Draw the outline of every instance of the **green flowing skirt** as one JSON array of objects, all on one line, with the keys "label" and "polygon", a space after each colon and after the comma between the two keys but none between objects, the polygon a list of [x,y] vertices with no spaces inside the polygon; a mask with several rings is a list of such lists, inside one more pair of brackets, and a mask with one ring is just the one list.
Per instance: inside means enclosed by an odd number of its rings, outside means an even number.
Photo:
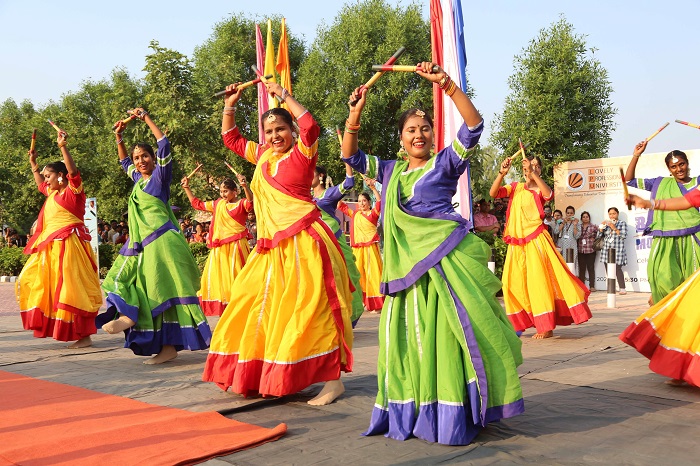
[{"label": "green flowing skirt", "polygon": [[655,236],[652,242],[647,269],[652,295],[653,302],[657,303],[679,286],[700,267],[700,235],[696,233],[690,235],[674,237],[665,237]]},{"label": "green flowing skirt", "polygon": [[428,441],[454,445],[467,445],[488,422],[517,415],[525,411],[517,368],[522,363],[521,343],[495,296],[502,284],[486,267],[490,251],[487,245],[474,235],[469,234],[435,266],[408,288],[386,298],[381,317],[379,330],[378,393],[369,428],[365,435],[384,434],[388,437],[404,441],[412,435]]},{"label": "green flowing skirt", "polygon": [[156,239],[136,249],[123,248],[101,286],[107,294],[107,313],[98,316],[98,326],[122,314],[135,321],[136,325],[127,330],[125,346],[136,354],[145,356],[159,353],[164,345],[173,345],[177,349],[201,350],[209,347],[211,333],[208,323],[200,306],[197,294],[200,282],[199,272],[196,263],[182,234],[175,230],[173,225],[166,225],[154,234]]}]

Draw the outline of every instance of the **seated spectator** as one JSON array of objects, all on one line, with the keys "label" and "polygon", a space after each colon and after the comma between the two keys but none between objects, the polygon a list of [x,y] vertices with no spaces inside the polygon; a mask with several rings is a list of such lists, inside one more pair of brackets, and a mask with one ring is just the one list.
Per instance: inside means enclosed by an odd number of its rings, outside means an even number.
[{"label": "seated spectator", "polygon": [[249,246],[251,250],[255,247],[257,240],[257,232],[256,219],[254,211],[250,211],[247,215],[246,227],[248,231],[248,240]]},{"label": "seated spectator", "polygon": [[474,232],[490,232],[494,235],[496,235],[500,229],[500,225],[496,217],[490,213],[490,202],[485,199],[481,199],[478,204],[479,210],[473,215]]},{"label": "seated spectator", "polygon": [[204,231],[204,227],[202,224],[198,223],[195,227],[195,231],[190,242],[205,243],[206,243],[206,232]]}]

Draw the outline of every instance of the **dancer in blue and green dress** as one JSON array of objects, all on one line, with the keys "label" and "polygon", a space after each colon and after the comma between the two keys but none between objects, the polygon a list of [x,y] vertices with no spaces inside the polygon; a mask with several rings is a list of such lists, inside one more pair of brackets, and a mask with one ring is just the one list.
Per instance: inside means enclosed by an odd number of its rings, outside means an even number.
[{"label": "dancer in blue and green dress", "polygon": [[97,317],[97,322],[106,332],[114,334],[124,331],[126,335],[125,345],[138,355],[156,355],[145,364],[157,364],[175,358],[179,349],[200,350],[209,348],[211,332],[199,303],[197,292],[200,283],[199,270],[169,204],[172,173],[172,158],[169,141],[141,107],[130,111],[147,124],[157,140],[157,155],[149,144],[137,143],[128,154],[122,138],[125,125],[122,121],[115,124],[119,159],[123,168],[135,183],[128,204],[129,240],[125,243],[102,285],[107,295],[107,312]]},{"label": "dancer in blue and green dress", "polygon": [[327,171],[323,166],[316,164],[312,187],[313,200],[321,211],[323,220],[333,232],[339,244],[347,265],[349,277],[355,289],[352,294],[352,311],[351,320],[353,329],[364,311],[362,291],[360,284],[360,273],[357,267],[353,253],[345,238],[336,213],[340,200],[354,187],[354,180],[352,170],[346,163],[346,179],[339,185],[326,187]]},{"label": "dancer in blue and green dress", "polygon": [[[649,210],[645,233],[653,236],[647,268],[647,273],[652,293],[649,304],[657,303],[693,274],[700,266],[700,213],[697,207],[691,207],[687,209],[674,211]],[[647,146],[646,139],[635,146],[632,158],[625,174],[625,178],[629,186],[650,191],[652,199],[664,200],[683,196],[700,185],[700,177],[691,177],[687,155],[683,151],[673,150],[666,155],[665,162],[671,176],[651,178],[635,178],[636,165]]]},{"label": "dancer in blue and green dress", "polygon": [[417,74],[441,87],[452,99],[464,121],[454,142],[437,154],[430,152],[434,137],[431,118],[424,112],[415,108],[407,111],[399,119],[402,152],[408,160],[381,160],[358,149],[359,118],[366,101],[366,89],[357,88],[350,96],[350,110],[343,142],[344,161],[358,171],[378,180],[383,185],[384,265],[381,288],[386,297],[379,325],[378,391],[367,435],[381,434],[400,440],[415,436],[428,441],[454,445],[469,444],[488,422],[521,414],[524,408],[517,367],[522,361],[521,343],[495,296],[502,283],[486,268],[491,249],[482,240],[469,232],[470,222],[455,212],[452,202],[460,175],[466,171],[483,128],[483,119],[464,92],[454,85],[443,70],[428,62],[418,64]]}]

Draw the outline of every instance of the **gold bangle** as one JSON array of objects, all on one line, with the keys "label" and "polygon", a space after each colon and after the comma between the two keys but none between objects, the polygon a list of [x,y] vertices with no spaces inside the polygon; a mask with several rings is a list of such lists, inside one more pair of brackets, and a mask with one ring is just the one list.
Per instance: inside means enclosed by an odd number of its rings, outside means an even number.
[{"label": "gold bangle", "polygon": [[67,141],[64,140],[63,142],[59,143],[58,142],[58,147],[61,148],[66,146],[67,145]]}]

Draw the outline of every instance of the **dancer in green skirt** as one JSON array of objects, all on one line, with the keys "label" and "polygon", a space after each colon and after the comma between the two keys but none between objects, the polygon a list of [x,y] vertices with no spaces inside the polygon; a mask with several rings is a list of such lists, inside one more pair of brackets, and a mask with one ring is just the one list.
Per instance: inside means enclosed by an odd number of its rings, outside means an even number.
[{"label": "dancer in green skirt", "polygon": [[[675,211],[649,210],[645,232],[653,236],[647,268],[647,272],[652,293],[649,304],[657,303],[692,275],[700,266],[700,211],[692,205],[689,209]],[[691,177],[688,159],[684,152],[677,150],[670,151],[664,159],[671,176],[651,178],[635,178],[636,165],[647,146],[646,139],[635,146],[632,159],[626,171],[625,178],[629,186],[650,191],[652,199],[664,200],[682,196],[700,185],[700,177]]]},{"label": "dancer in green skirt", "polygon": [[135,183],[128,204],[129,240],[125,243],[102,285],[103,290],[107,293],[107,312],[97,317],[97,321],[104,331],[112,334],[124,331],[126,335],[126,346],[138,355],[156,355],[143,363],[156,364],[174,359],[180,349],[199,350],[208,348],[211,336],[211,332],[199,303],[197,292],[200,283],[199,270],[169,204],[172,173],[172,158],[169,141],[141,107],[130,111],[146,123],[157,140],[157,155],[149,144],[136,143],[128,154],[122,138],[125,122],[115,123],[119,159],[122,166]]},{"label": "dancer in green skirt", "polygon": [[403,160],[380,160],[357,149],[361,113],[366,101],[366,89],[357,88],[350,96],[350,110],[343,142],[344,161],[358,171],[382,183],[382,210],[384,230],[384,265],[381,288],[386,297],[379,325],[378,391],[367,435],[382,434],[400,440],[415,436],[428,441],[452,445],[467,445],[487,423],[522,413],[524,409],[520,384],[516,368],[522,362],[521,343],[495,296],[502,283],[486,268],[491,249],[480,239],[469,232],[470,223],[455,212],[452,202],[460,175],[466,171],[483,128],[483,120],[469,99],[440,68],[433,72],[433,63],[418,64],[417,74],[441,87],[452,99],[464,121],[454,142],[436,155],[431,152],[434,136],[431,117],[416,108],[404,112],[399,121]]}]

